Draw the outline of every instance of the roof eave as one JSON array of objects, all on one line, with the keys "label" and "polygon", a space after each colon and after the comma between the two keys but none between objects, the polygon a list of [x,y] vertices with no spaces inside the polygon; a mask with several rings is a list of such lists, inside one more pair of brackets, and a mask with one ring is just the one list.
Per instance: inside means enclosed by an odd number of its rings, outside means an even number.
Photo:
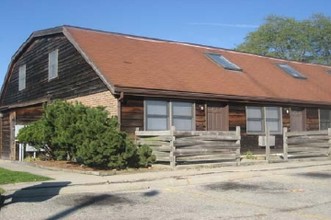
[{"label": "roof eave", "polygon": [[172,98],[197,100],[214,101],[223,101],[243,103],[265,103],[286,106],[296,105],[297,106],[327,106],[331,107],[331,102],[317,101],[300,100],[296,99],[272,98],[273,97],[243,96],[231,95],[221,94],[203,93],[183,91],[163,90],[154,89],[136,88],[119,86],[115,86],[115,93],[124,93],[125,95],[140,96],[158,98]]}]

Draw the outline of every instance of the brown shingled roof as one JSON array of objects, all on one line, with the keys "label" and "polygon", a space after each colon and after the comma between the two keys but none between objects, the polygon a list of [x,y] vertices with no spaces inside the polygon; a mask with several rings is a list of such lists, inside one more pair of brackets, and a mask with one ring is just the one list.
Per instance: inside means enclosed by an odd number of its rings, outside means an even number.
[{"label": "brown shingled roof", "polygon": [[[91,30],[72,27],[64,27],[66,34],[79,48],[110,84],[118,91],[125,88],[144,89],[159,91],[185,92],[195,94],[205,94],[235,97],[248,97],[252,99],[267,99],[288,102],[304,102],[331,105],[331,74],[326,73],[331,67],[326,66],[287,61],[210,47],[176,42],[164,41]],[[210,52],[220,54],[243,69],[242,72],[227,70],[217,65],[205,55]],[[296,79],[283,72],[276,64],[279,63],[287,63],[303,74],[308,79]]]}]

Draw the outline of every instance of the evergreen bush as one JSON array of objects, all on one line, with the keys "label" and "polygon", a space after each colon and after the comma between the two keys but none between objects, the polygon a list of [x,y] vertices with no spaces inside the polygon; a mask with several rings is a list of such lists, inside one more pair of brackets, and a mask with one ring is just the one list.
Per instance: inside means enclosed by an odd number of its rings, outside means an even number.
[{"label": "evergreen bush", "polygon": [[69,103],[62,101],[57,101],[44,107],[44,113],[41,119],[28,126],[21,129],[18,135],[18,140],[23,143],[28,143],[38,148],[43,147],[50,159],[60,160],[69,159],[91,167],[96,167],[106,169],[122,169],[128,167],[138,167],[151,165],[155,160],[155,156],[152,155],[152,150],[147,146],[136,146],[133,141],[128,138],[127,134],[119,130],[117,118],[113,117],[109,118],[106,110],[101,107],[93,108],[84,106],[80,103]]}]

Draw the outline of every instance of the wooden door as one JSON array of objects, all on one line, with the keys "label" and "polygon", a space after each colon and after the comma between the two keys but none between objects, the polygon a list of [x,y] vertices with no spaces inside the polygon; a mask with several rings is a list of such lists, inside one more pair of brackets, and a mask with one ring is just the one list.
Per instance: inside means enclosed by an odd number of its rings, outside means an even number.
[{"label": "wooden door", "polygon": [[10,123],[9,115],[8,113],[4,113],[2,120],[1,118],[2,122],[1,137],[2,137],[1,150],[1,158],[4,159],[10,159],[10,130],[11,132]]},{"label": "wooden door", "polygon": [[207,125],[208,130],[223,131],[228,131],[229,129],[229,120],[228,105],[225,105],[221,103],[208,103],[207,112]]},{"label": "wooden door", "polygon": [[306,111],[303,109],[293,109],[292,107],[290,115],[290,125],[291,131],[305,131],[306,129],[305,121],[306,115]]}]

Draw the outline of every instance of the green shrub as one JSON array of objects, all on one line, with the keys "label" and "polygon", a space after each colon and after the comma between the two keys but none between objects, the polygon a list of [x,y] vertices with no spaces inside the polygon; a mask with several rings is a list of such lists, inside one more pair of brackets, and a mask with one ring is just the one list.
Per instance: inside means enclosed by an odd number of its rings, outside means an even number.
[{"label": "green shrub", "polygon": [[154,163],[156,159],[155,155],[152,154],[152,150],[149,146],[145,145],[140,145],[138,149],[139,161],[139,165],[142,167],[147,167]]},{"label": "green shrub", "polygon": [[120,131],[117,119],[116,117],[109,118],[106,110],[100,107],[94,108],[87,107],[79,103],[73,104],[61,101],[56,101],[44,107],[44,113],[42,118],[38,121],[20,130],[18,140],[23,143],[28,143],[39,148],[43,147],[50,159],[61,160],[70,159],[91,167],[118,169],[122,169],[128,167],[133,167],[148,166],[156,160],[152,154],[152,150],[147,146],[138,147],[128,137],[126,133]]},{"label": "green shrub", "polygon": [[256,158],[256,157],[252,152],[248,150],[247,152],[246,150],[245,157],[247,159],[255,160]]}]

